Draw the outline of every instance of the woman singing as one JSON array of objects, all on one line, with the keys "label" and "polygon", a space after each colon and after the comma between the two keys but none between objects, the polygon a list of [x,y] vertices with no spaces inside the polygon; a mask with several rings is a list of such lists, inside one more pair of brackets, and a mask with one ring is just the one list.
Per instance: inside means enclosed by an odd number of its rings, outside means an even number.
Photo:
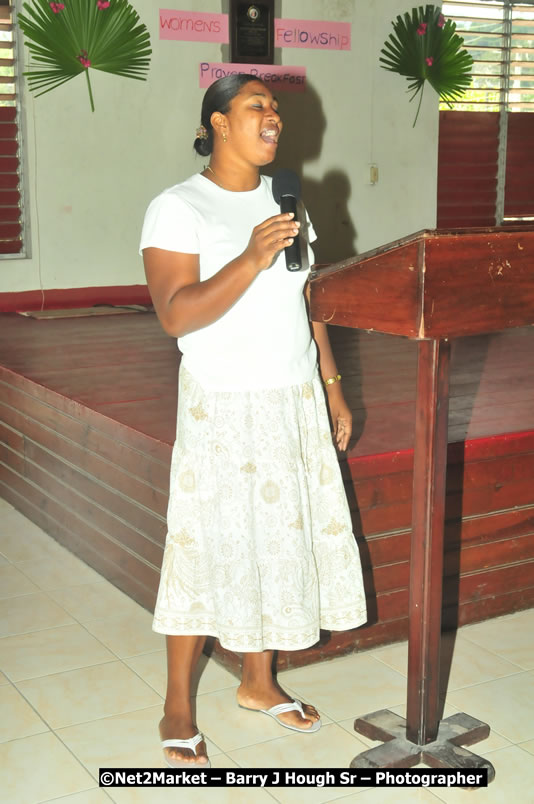
[{"label": "woman singing", "polygon": [[[339,631],[354,628],[367,620],[360,561],[327,414],[326,396],[338,449],[346,450],[353,427],[324,324],[308,323],[305,288],[313,255],[308,243],[316,238],[306,214],[300,224],[291,214],[282,214],[272,195],[270,178],[260,175],[260,169],[274,160],[282,127],[277,102],[268,87],[251,75],[230,75],[214,83],[205,93],[194,149],[211,160],[203,171],[162,192],[150,205],[145,216],[141,244],[149,290],[163,330],[177,339],[181,353],[177,430],[172,457],[167,536],[153,629],[167,635],[168,687],[160,732],[166,762],[174,767],[209,766],[204,740],[192,719],[190,679],[208,634],[217,638],[223,647],[243,654],[242,679],[236,695],[239,706],[275,717],[281,726],[305,733],[317,731],[321,724],[315,707],[290,699],[278,685],[272,674],[273,650],[301,650],[318,642],[320,628]],[[308,258],[305,271],[287,271],[283,249],[299,236]]]}]

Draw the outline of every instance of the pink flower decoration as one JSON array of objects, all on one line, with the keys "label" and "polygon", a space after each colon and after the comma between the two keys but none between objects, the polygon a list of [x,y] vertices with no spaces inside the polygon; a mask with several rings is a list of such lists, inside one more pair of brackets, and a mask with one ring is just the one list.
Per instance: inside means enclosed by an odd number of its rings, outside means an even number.
[{"label": "pink flower decoration", "polygon": [[428,57],[425,59],[426,63],[429,67],[433,65],[433,57]]},{"label": "pink flower decoration", "polygon": [[50,2],[49,4],[54,14],[55,13],[56,14],[65,9],[65,4],[60,2],[56,3],[57,2]]},{"label": "pink flower decoration", "polygon": [[83,50],[78,59],[84,68],[85,67],[86,69],[91,66],[91,62],[88,57],[87,51]]},{"label": "pink flower decoration", "polygon": [[442,13],[441,15],[440,13],[437,24],[441,29],[444,26],[445,22],[445,18]]},{"label": "pink flower decoration", "polygon": [[417,32],[419,36],[423,36],[426,32],[427,28],[427,23],[423,22],[418,26]]},{"label": "pink flower decoration", "polygon": [[97,8],[101,10],[109,8],[110,4],[110,0],[97,0]]}]

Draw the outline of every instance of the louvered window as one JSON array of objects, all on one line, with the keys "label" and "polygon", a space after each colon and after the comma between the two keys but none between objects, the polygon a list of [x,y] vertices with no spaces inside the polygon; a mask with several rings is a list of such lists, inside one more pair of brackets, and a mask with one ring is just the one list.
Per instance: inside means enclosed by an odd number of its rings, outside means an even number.
[{"label": "louvered window", "polygon": [[474,59],[472,86],[450,112],[446,105],[441,105],[438,184],[438,227],[485,225],[490,226],[534,219],[534,114],[534,41],[534,0],[519,2],[490,0],[443,2],[444,17],[453,19],[468,51]]},{"label": "louvered window", "polygon": [[19,256],[25,256],[23,238],[24,225],[23,220],[23,184],[21,175],[20,116],[17,70],[17,48],[14,19],[14,8],[7,3],[0,0],[0,258]]}]

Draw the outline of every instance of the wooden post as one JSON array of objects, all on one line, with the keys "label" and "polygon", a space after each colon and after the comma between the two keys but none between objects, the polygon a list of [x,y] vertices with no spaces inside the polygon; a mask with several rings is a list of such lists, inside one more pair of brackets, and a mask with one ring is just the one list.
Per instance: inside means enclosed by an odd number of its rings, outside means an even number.
[{"label": "wooden post", "polygon": [[439,722],[439,666],[441,627],[444,517],[446,476],[450,342],[443,340],[423,340],[418,342],[417,385],[410,576],[408,676],[406,737],[419,746],[436,740]]},{"label": "wooden post", "polygon": [[357,755],[351,762],[351,768],[411,767],[421,761],[433,767],[465,768],[486,770],[490,782],[496,774],[491,762],[461,747],[481,741],[490,734],[488,725],[463,713],[459,713],[439,722],[439,681],[444,541],[444,516],[445,506],[450,345],[446,339],[418,341],[417,385],[410,576],[407,711],[407,720],[388,710],[380,710],[356,719],[354,725],[356,731],[383,744]]}]

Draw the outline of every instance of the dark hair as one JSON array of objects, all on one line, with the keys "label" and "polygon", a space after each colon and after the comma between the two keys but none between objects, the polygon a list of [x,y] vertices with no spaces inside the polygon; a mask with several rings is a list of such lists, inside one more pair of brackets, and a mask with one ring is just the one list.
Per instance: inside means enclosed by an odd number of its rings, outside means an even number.
[{"label": "dark hair", "polygon": [[225,115],[229,110],[231,102],[240,91],[244,85],[252,81],[261,80],[250,74],[232,74],[219,79],[209,86],[203,98],[201,113],[201,123],[205,128],[208,134],[207,138],[196,138],[193,147],[200,156],[207,156],[213,152],[213,128],[211,122],[211,115],[217,111]]}]

